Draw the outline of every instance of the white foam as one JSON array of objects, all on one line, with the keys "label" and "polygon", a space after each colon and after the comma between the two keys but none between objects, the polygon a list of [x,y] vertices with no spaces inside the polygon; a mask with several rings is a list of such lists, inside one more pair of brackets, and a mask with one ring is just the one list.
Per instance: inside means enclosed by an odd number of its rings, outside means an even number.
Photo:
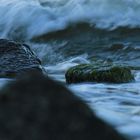
[{"label": "white foam", "polygon": [[25,36],[28,40],[34,36],[40,35],[46,33],[57,30],[65,29],[69,24],[77,22],[88,22],[95,25],[96,27],[101,28],[114,29],[120,26],[140,27],[140,20],[139,16],[140,12],[140,0],[68,0],[70,1],[64,0],[29,0],[31,1],[23,0],[0,0],[0,33],[1,37],[11,37],[21,31]]}]

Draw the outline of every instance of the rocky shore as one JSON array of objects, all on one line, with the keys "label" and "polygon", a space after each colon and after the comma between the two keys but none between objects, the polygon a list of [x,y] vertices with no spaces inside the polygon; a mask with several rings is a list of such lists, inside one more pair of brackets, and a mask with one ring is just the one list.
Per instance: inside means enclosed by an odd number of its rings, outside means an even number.
[{"label": "rocky shore", "polygon": [[0,139],[3,140],[37,140],[96,140],[126,140],[119,134],[109,125],[100,119],[96,117],[89,107],[80,99],[59,83],[55,82],[39,73],[33,72],[29,73],[16,81],[7,86],[1,90],[0,99]]},{"label": "rocky shore", "polygon": [[[43,74],[43,69],[40,61],[32,51],[28,45],[22,44],[17,43],[9,40],[1,39],[0,42],[0,77],[14,78],[20,75],[20,78],[5,86],[0,92],[0,140],[64,140],[115,140],[127,140],[117,132],[114,128],[97,117],[91,109],[81,99],[76,96],[65,87],[59,83],[50,79]],[[122,69],[126,72],[131,75],[130,71],[129,69]],[[131,81],[134,77],[130,76],[127,81]]]}]

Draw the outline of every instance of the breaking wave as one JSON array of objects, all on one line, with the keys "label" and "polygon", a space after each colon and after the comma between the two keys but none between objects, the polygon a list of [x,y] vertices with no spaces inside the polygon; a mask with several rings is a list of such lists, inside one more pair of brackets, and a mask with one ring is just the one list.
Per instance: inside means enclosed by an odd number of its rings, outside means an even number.
[{"label": "breaking wave", "polygon": [[0,0],[0,36],[3,37],[18,39],[21,38],[25,40],[28,40],[36,36],[40,36],[40,35],[49,33],[55,31],[62,30],[66,28],[71,25],[76,24],[80,22],[89,23],[90,26],[94,26],[96,28],[104,29],[109,30],[113,30],[120,27],[139,28],[140,26],[140,16],[139,18],[140,10],[140,1],[138,0],[81,0],[68,0],[70,1],[64,0],[29,0],[31,1],[23,0]]}]

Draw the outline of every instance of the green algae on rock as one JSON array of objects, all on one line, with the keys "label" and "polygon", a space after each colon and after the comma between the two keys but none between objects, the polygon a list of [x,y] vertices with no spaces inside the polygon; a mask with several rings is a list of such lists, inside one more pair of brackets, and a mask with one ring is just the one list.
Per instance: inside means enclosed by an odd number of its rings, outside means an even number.
[{"label": "green algae on rock", "polygon": [[68,84],[73,83],[90,82],[101,82],[118,83],[124,83],[129,82],[135,79],[131,71],[128,67],[120,66],[95,66],[92,64],[82,64],[73,67],[68,70],[65,75],[66,81]]}]

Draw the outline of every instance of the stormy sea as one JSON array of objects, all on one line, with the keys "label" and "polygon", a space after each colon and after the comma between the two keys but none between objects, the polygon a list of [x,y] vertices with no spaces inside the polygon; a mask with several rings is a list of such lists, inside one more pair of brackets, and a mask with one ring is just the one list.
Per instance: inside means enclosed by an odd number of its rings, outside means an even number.
[{"label": "stormy sea", "polygon": [[[85,101],[95,112],[101,118],[112,125],[121,133],[133,140],[140,140],[140,15],[140,0],[0,0],[0,38],[5,38],[28,44],[30,45],[32,49],[41,60],[45,69],[50,77],[63,83],[68,88]],[[127,83],[119,84],[107,83],[85,82],[77,84],[66,84],[65,77],[65,72],[71,67],[80,64],[90,63],[93,61],[105,63],[112,62],[116,64],[120,64],[131,68],[132,72],[135,77],[134,81]],[[0,87],[8,81],[7,79],[0,79]]]}]

